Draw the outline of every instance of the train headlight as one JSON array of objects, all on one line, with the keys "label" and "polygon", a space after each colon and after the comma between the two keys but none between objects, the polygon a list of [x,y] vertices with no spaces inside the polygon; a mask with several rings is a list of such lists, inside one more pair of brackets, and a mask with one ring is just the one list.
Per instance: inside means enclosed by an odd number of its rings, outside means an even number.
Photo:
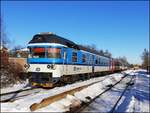
[{"label": "train headlight", "polygon": [[52,69],[55,70],[56,69],[56,65],[54,64],[49,65],[48,63],[47,67],[48,69]]},{"label": "train headlight", "polygon": [[54,64],[52,64],[51,67],[51,69],[55,70],[56,69],[56,65]]},{"label": "train headlight", "polygon": [[29,64],[25,64],[24,66],[27,70],[30,66]]},{"label": "train headlight", "polygon": [[47,67],[49,69],[52,67],[48,64]]}]

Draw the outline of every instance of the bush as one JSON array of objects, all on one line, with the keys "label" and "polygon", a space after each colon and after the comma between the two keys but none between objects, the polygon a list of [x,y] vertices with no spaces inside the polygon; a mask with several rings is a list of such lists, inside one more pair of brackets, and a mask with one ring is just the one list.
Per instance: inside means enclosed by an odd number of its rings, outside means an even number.
[{"label": "bush", "polygon": [[17,63],[13,64],[15,63],[9,63],[9,65],[3,67],[2,66],[0,70],[1,76],[1,86],[0,87],[2,88],[6,87],[11,86],[19,81],[20,83],[22,80],[20,78],[22,70],[22,66],[19,66],[21,65]]}]

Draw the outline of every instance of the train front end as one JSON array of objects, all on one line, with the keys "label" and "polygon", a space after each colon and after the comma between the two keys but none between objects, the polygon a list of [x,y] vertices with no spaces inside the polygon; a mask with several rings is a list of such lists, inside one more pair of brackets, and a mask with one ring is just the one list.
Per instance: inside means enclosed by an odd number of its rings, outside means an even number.
[{"label": "train front end", "polygon": [[62,75],[63,69],[62,65],[63,63],[62,54],[63,46],[60,45],[55,43],[29,43],[28,46],[29,51],[29,55],[27,61],[27,65],[25,65],[25,67],[29,76],[29,80],[32,86],[52,87],[55,83],[59,82],[60,79]]}]

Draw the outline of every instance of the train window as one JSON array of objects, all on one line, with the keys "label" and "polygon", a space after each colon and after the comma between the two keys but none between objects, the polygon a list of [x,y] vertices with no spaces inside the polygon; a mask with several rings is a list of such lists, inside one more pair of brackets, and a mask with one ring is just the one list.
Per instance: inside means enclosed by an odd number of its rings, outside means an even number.
[{"label": "train window", "polygon": [[84,53],[82,56],[82,61],[83,63],[86,62],[86,55]]},{"label": "train window", "polygon": [[44,58],[45,56],[45,48],[41,48],[37,47],[35,48],[31,48],[31,53],[30,53],[33,58]]},{"label": "train window", "polygon": [[91,54],[90,56],[90,64],[94,63],[93,62],[93,58]]},{"label": "train window", "polygon": [[101,59],[101,65],[103,65],[103,59]]},{"label": "train window", "polygon": [[89,57],[87,53],[86,58],[87,64],[89,60]]},{"label": "train window", "polygon": [[108,60],[107,65],[108,67],[110,65]]},{"label": "train window", "polygon": [[104,62],[102,62],[103,67],[104,66]]},{"label": "train window", "polygon": [[105,61],[105,66],[107,66],[107,61]]},{"label": "train window", "polygon": [[101,65],[101,57],[99,60],[99,64]]},{"label": "train window", "polygon": [[78,53],[74,52],[72,54],[72,62],[77,62],[77,54]]},{"label": "train window", "polygon": [[98,64],[100,64],[101,60],[100,62],[101,59],[99,57],[99,61]]},{"label": "train window", "polygon": [[46,57],[51,58],[61,58],[61,49],[59,48],[48,48],[48,56]]},{"label": "train window", "polygon": [[97,65],[98,63],[98,59],[97,57],[95,62],[96,62]]}]

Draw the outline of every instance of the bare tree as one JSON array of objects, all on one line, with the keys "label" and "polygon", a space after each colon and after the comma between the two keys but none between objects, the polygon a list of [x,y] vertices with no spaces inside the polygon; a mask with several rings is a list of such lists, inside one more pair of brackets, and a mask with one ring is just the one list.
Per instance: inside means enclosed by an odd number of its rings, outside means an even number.
[{"label": "bare tree", "polygon": [[125,65],[129,66],[129,62],[128,62],[126,57],[125,56],[117,58],[117,59]]},{"label": "bare tree", "polygon": [[1,30],[0,31],[1,37],[0,38],[1,42],[1,46],[4,47],[8,47],[8,45],[10,42],[9,38],[7,36],[6,30],[5,29],[4,22],[1,16],[0,19],[0,24]]},{"label": "bare tree", "polygon": [[26,58],[28,54],[24,52],[21,52],[21,49],[26,48],[20,45],[16,45],[18,46],[14,46],[12,49],[12,50],[9,51],[9,56],[12,57],[19,57],[17,56],[22,54],[22,56]]},{"label": "bare tree", "polygon": [[113,55],[107,50],[105,50],[105,52],[103,54],[108,57],[111,57]]},{"label": "bare tree", "polygon": [[[1,74],[0,79],[1,83],[0,81],[0,88],[9,86],[14,84],[18,81],[20,81],[20,78],[19,78],[21,74],[22,70],[21,66],[19,66],[21,65],[16,63],[14,66],[14,63],[10,63],[10,61],[8,65],[1,66],[0,71]],[[8,37],[7,38],[7,34],[4,26],[4,20],[3,22],[2,17],[0,17],[0,29],[1,27],[0,31],[1,35],[0,40],[1,47],[4,48],[8,48],[10,41]],[[4,51],[2,48],[1,52],[2,51],[0,55],[0,59],[3,60],[2,57],[2,53],[4,53]],[[4,55],[3,54],[4,58],[6,58],[6,55]]]},{"label": "bare tree", "polygon": [[101,49],[100,51],[99,49],[99,54],[102,55],[104,55],[104,51]]},{"label": "bare tree", "polygon": [[150,52],[146,49],[144,49],[144,50],[141,57],[142,59],[142,67],[146,69],[149,65],[150,67]]}]

